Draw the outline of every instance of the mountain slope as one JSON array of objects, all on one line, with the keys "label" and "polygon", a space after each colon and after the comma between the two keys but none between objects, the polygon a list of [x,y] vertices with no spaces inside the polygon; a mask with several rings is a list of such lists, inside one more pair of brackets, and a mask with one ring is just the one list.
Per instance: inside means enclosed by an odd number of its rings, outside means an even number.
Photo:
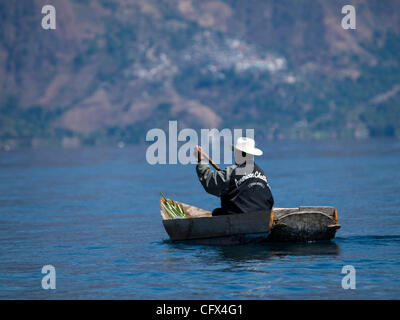
[{"label": "mountain slope", "polygon": [[400,136],[400,14],[398,1],[375,1],[361,0],[354,2],[357,12],[357,30],[344,30],[341,26],[341,9],[347,1],[271,1],[227,1],[153,0],[121,1],[98,0],[76,1],[58,0],[53,3],[57,11],[57,30],[41,29],[41,8],[48,2],[40,0],[18,1],[1,1],[0,44],[0,146],[58,144],[102,144],[121,140],[131,144],[143,141],[147,130],[154,127],[167,128],[169,119],[178,121],[179,127],[208,128],[255,128],[257,135],[271,139],[345,138],[379,136]]}]

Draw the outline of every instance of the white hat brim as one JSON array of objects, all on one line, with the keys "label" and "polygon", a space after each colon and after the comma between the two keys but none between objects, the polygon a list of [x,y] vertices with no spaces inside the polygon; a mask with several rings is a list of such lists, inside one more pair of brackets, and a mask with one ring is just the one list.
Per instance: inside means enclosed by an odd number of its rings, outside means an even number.
[{"label": "white hat brim", "polygon": [[263,151],[257,148],[246,149],[246,150],[239,148],[233,145],[232,146],[232,150],[234,150],[235,149],[245,153],[257,156],[261,156],[263,153]]}]

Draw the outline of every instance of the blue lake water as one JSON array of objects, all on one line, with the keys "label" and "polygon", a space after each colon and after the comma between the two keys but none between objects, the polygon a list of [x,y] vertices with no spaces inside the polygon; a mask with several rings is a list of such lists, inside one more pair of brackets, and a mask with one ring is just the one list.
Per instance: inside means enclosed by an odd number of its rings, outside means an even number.
[{"label": "blue lake water", "polygon": [[[238,246],[203,246],[171,243],[162,225],[159,210],[159,191],[164,192],[168,197],[210,210],[219,205],[218,199],[205,193],[197,179],[194,165],[148,165],[145,160],[145,147],[20,150],[0,153],[0,298],[5,299],[304,299],[400,299],[400,142],[388,140],[354,142],[295,142],[265,143],[262,147],[265,152],[258,162],[268,177],[277,207],[297,207],[301,205],[328,205],[337,207],[342,227],[332,242],[296,244],[265,244]],[[56,268],[56,290],[43,290],[41,286],[41,268],[49,263]],[[341,283],[344,276],[341,272],[344,265],[353,265],[356,270],[356,290],[343,290]]]}]

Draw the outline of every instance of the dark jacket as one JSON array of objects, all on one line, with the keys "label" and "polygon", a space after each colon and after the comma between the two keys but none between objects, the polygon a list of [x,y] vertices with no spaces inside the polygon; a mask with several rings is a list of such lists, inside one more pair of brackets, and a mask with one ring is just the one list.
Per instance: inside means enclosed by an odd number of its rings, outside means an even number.
[{"label": "dark jacket", "polygon": [[214,171],[206,164],[198,164],[196,169],[200,181],[204,187],[205,191],[221,198],[221,208],[214,210],[221,214],[229,214],[250,212],[259,211],[270,211],[273,206],[274,201],[267,179],[264,174],[263,170],[254,163],[253,171],[245,174],[237,174],[238,165],[234,165],[220,171]]}]

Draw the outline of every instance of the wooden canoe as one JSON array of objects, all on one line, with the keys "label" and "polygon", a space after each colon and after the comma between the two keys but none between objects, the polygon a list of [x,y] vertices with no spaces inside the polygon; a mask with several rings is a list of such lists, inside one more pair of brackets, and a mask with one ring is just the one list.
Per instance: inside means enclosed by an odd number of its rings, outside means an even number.
[{"label": "wooden canoe", "polygon": [[192,243],[207,244],[238,244],[252,242],[257,242],[265,240],[269,234],[272,221],[270,213],[266,212],[255,212],[243,214],[212,216],[210,212],[187,204],[181,203],[188,217],[182,218],[171,219],[165,211],[162,204],[164,200],[162,197],[160,200],[161,214],[164,227],[169,236],[172,241],[188,241]]},{"label": "wooden canoe", "polygon": [[289,208],[274,208],[272,212],[255,212],[243,214],[212,216],[210,212],[187,204],[181,203],[185,210],[188,218],[181,218],[171,219],[165,211],[162,204],[165,199],[161,198],[160,202],[162,221],[165,229],[172,241],[182,241],[194,243],[209,244],[238,244],[251,242],[272,241],[303,241],[326,240],[333,238],[337,230],[340,226],[337,223],[337,211],[332,207],[311,207]]}]

